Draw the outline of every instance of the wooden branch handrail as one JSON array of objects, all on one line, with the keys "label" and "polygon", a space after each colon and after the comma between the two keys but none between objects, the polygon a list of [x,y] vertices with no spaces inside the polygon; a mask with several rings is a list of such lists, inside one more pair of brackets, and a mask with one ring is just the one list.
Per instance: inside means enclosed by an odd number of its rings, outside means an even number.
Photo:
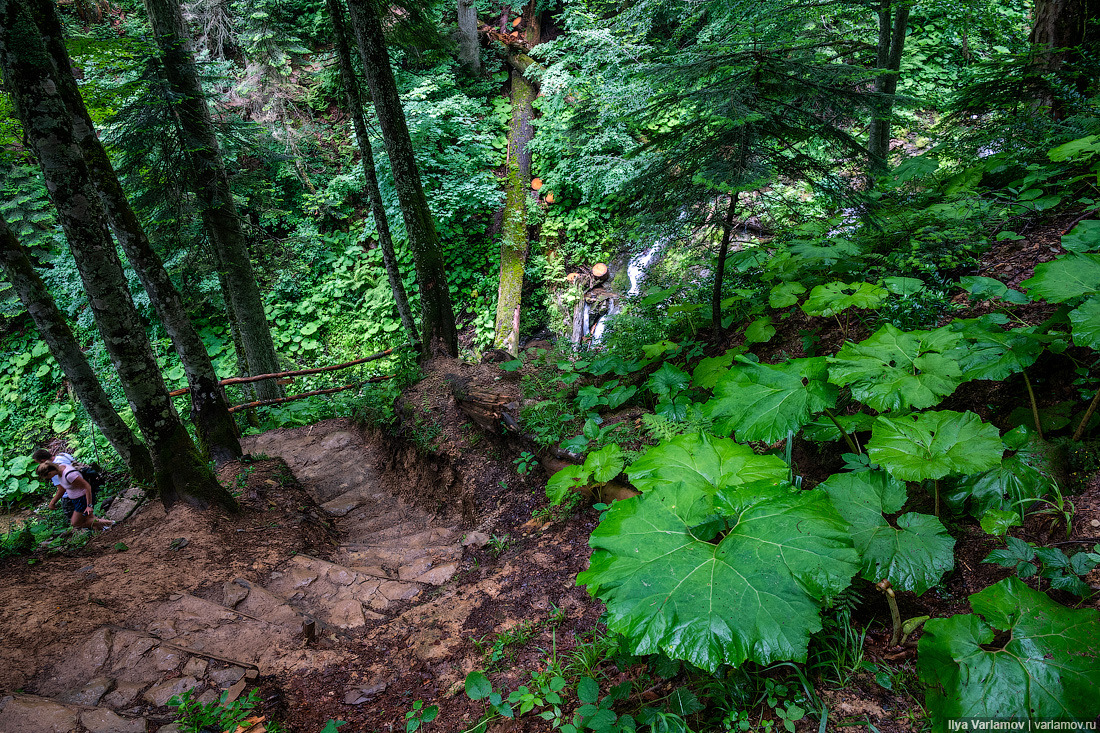
[{"label": "wooden branch handrail", "polygon": [[242,410],[283,403],[313,396],[336,393],[358,387],[364,384],[385,381],[397,376],[391,374],[374,377],[340,387],[317,390],[281,398],[255,401],[229,407],[227,412],[232,413]]},{"label": "wooden branch handrail", "polygon": [[[251,376],[243,377],[236,377],[220,380],[219,384],[226,385],[247,383],[271,379],[305,375],[337,370],[376,360],[392,354],[396,349],[392,348],[366,357],[341,364],[324,367]],[[169,392],[170,397],[181,396],[190,393],[190,388],[183,388]]]}]

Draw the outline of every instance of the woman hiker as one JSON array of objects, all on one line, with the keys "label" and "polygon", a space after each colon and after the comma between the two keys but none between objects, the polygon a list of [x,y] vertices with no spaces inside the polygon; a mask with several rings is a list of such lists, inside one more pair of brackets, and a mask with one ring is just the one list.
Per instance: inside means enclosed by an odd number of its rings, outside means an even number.
[{"label": "woman hiker", "polygon": [[92,488],[77,470],[69,466],[62,466],[50,460],[39,465],[36,472],[39,479],[47,480],[57,476],[59,480],[55,494],[49,503],[49,509],[54,509],[58,499],[62,499],[62,508],[70,518],[71,526],[78,529],[87,528],[99,530],[113,526],[113,521],[95,518],[91,504]]}]

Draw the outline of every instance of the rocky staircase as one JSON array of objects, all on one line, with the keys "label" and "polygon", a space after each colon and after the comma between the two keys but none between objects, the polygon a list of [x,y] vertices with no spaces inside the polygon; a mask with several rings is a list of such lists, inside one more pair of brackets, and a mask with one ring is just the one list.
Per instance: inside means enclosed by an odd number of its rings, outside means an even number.
[{"label": "rocky staircase", "polygon": [[[445,521],[406,503],[382,489],[375,470],[363,460],[360,438],[349,432],[319,433],[280,430],[245,440],[245,449],[253,455],[280,456],[330,515],[343,541],[329,561],[304,555],[292,556],[261,584],[238,577],[205,598],[178,592],[162,600],[144,625],[100,627],[50,665],[37,686],[38,695],[14,694],[0,697],[0,732],[41,733],[136,733],[154,730],[171,733],[177,729],[162,712],[170,697],[192,690],[203,703],[225,694],[233,700],[260,674],[319,669],[344,657],[339,638],[352,629],[395,621],[395,614],[419,600],[426,589],[446,583],[455,574],[463,552],[457,521]],[[323,648],[310,642],[321,636],[329,638]],[[95,678],[89,679],[86,670],[95,669]]]}]

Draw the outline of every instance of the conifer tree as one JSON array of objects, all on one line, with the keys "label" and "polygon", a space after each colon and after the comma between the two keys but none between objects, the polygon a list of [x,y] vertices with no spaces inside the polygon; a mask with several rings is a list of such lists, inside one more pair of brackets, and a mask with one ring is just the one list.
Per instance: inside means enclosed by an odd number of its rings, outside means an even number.
[{"label": "conifer tree", "polygon": [[356,77],[349,46],[344,16],[339,0],[325,0],[333,29],[341,78],[361,156],[361,161],[369,200],[378,235],[384,265],[402,324],[411,343],[419,344],[419,335],[404,286],[393,246],[387,218],[378,182],[372,148],[367,133],[358,81]]},{"label": "conifer tree", "polygon": [[242,453],[235,425],[229,412],[225,394],[203,343],[185,311],[182,300],[124,193],[109,159],[101,144],[71,72],[71,63],[64,45],[61,27],[52,0],[29,0],[37,25],[41,29],[56,68],[60,95],[70,112],[74,131],[116,238],[147,293],[180,357],[190,389],[192,418],[203,446],[219,465],[239,457]]},{"label": "conifer tree", "polygon": [[457,355],[457,333],[440,243],[419,176],[406,121],[388,56],[378,9],[372,0],[349,0],[350,15],[363,63],[365,76],[393,172],[395,186],[416,268],[422,310],[421,331],[425,356]]},{"label": "conifer tree", "polygon": [[38,159],[50,196],[56,207],[103,342],[117,372],[136,421],[151,454],[156,484],[166,507],[180,500],[199,506],[218,504],[235,508],[236,500],[219,484],[195,446],[171,402],[140,319],[129,295],[126,280],[107,226],[103,208],[72,128],[72,116],[58,93],[59,82],[53,60],[25,0],[0,0],[0,68],[27,140]]},{"label": "conifer tree", "polygon": [[[237,324],[249,373],[253,375],[279,372],[278,361],[236,206],[213,127],[178,0],[146,0],[145,4],[158,46],[163,58],[165,75],[175,97],[175,108],[190,166],[193,190],[200,203],[203,222],[216,251],[216,258],[229,290],[227,299],[231,316]],[[259,399],[274,399],[283,395],[275,380],[265,380],[255,384]]]}]

